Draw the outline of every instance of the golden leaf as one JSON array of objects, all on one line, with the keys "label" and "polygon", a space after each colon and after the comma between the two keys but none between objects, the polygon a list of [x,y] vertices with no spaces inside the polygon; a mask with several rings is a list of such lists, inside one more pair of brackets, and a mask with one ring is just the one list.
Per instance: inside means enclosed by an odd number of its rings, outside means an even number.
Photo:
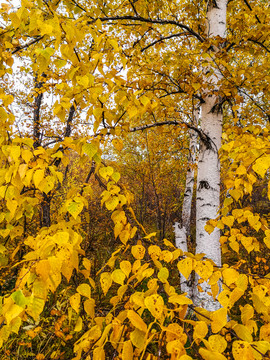
[{"label": "golden leaf", "polygon": [[139,349],[142,349],[145,345],[145,332],[140,330],[136,328],[133,332],[130,333],[130,339],[133,345]]},{"label": "golden leaf", "polygon": [[194,340],[199,339],[203,339],[208,333],[208,325],[203,321],[197,321],[194,327],[193,336]]},{"label": "golden leaf", "polygon": [[159,271],[158,273],[158,277],[161,282],[166,282],[169,276],[169,271],[166,267],[162,267]]},{"label": "golden leaf", "polygon": [[213,333],[216,333],[220,331],[227,323],[227,312],[225,308],[222,308],[218,310],[214,312],[213,311],[211,326]]},{"label": "golden leaf", "polygon": [[69,301],[71,306],[75,311],[77,313],[79,313],[80,306],[80,302],[81,298],[80,294],[77,293],[75,294],[74,295],[70,297]]},{"label": "golden leaf", "polygon": [[147,331],[147,326],[145,322],[143,320],[136,312],[132,310],[128,310],[127,315],[127,316],[131,322],[133,326],[142,331],[146,333]]},{"label": "golden leaf", "polygon": [[163,299],[160,295],[156,294],[152,294],[154,295],[147,296],[144,301],[146,308],[150,311],[153,316],[154,317],[160,320],[163,314],[164,307],[164,303]]},{"label": "golden leaf", "polygon": [[211,351],[207,349],[201,348],[200,347],[199,352],[203,359],[208,360],[227,360],[227,358],[223,355],[215,351]]},{"label": "golden leaf", "polygon": [[136,246],[132,246],[131,252],[135,259],[140,260],[144,258],[145,252],[145,248],[141,245],[134,245]]},{"label": "golden leaf", "polygon": [[180,294],[182,295],[175,294],[169,297],[169,302],[174,303],[176,303],[180,305],[191,304],[192,304],[192,300],[188,298],[184,295]]},{"label": "golden leaf", "polygon": [[222,273],[223,279],[226,285],[227,284],[229,286],[237,280],[240,274],[235,270],[231,268],[226,268]]},{"label": "golden leaf", "polygon": [[84,309],[87,314],[92,318],[96,317],[95,316],[95,300],[91,298],[86,300],[85,299],[84,305]]},{"label": "golden leaf", "polygon": [[81,284],[77,287],[77,291],[79,294],[88,298],[91,298],[91,289],[89,285],[85,283],[82,284]]},{"label": "golden leaf", "polygon": [[38,187],[40,183],[44,178],[44,169],[40,169],[36,170],[33,176],[33,179],[35,187],[38,188]]},{"label": "golden leaf", "polygon": [[245,326],[241,324],[236,324],[233,328],[233,329],[238,337],[240,339],[249,343],[251,343],[253,340],[253,338],[248,328]]},{"label": "golden leaf", "polygon": [[232,353],[235,360],[244,360],[242,359],[249,360],[254,360],[253,352],[252,349],[251,345],[247,342],[243,341],[234,341],[232,347]]},{"label": "golden leaf", "polygon": [[211,335],[208,340],[209,344],[213,350],[218,352],[219,353],[220,353],[224,352],[227,346],[227,342],[224,338],[223,336],[219,335]]},{"label": "golden leaf", "polygon": [[123,345],[122,356],[122,360],[133,360],[133,348],[132,343],[129,339],[128,341],[125,341]]},{"label": "golden leaf", "polygon": [[93,360],[105,360],[105,353],[103,347],[96,347],[93,352]]},{"label": "golden leaf", "polygon": [[123,142],[119,139],[113,139],[112,142],[113,145],[116,150],[121,151],[123,148]]},{"label": "golden leaf", "polygon": [[75,332],[80,332],[82,329],[82,323],[83,325],[82,320],[83,319],[79,316],[76,322],[74,329]]},{"label": "golden leaf", "polygon": [[188,257],[178,262],[177,266],[180,273],[188,280],[189,277],[191,272],[193,269],[193,260],[190,258]]},{"label": "golden leaf", "polygon": [[112,284],[112,280],[111,273],[105,272],[103,272],[100,277],[100,281],[102,290],[104,294],[105,295],[106,295],[108,291]]},{"label": "golden leaf", "polygon": [[128,261],[124,261],[126,260],[122,261],[121,260],[120,267],[120,268],[126,276],[128,278],[129,275],[131,271],[132,267],[130,262]]},{"label": "golden leaf", "polygon": [[123,285],[124,281],[126,277],[126,276],[122,270],[121,269],[117,269],[113,271],[111,275],[111,279],[118,284]]}]

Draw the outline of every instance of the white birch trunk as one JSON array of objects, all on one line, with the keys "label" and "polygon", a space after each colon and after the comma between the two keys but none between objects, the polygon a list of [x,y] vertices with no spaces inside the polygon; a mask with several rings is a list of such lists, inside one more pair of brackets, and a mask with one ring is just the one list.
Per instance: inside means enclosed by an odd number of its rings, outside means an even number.
[{"label": "white birch trunk", "polygon": [[[219,83],[221,76],[219,71],[210,65],[209,70],[211,75],[206,73],[205,77],[205,81],[209,82],[209,90],[203,94],[203,102],[201,106],[201,123],[202,137],[200,143],[198,166],[197,185],[196,216],[196,253],[205,253],[206,257],[213,260],[217,266],[221,266],[220,233],[216,228],[211,234],[207,233],[204,228],[208,220],[216,218],[220,203],[220,167],[218,154],[221,144],[222,128],[223,118],[221,106],[219,106],[220,99],[217,93],[219,89]],[[208,23],[207,32],[209,37],[216,37],[225,38],[226,26],[226,14],[227,0],[210,0],[208,5],[207,18]],[[205,309],[214,311],[220,307],[219,303],[206,293],[210,290],[210,286],[206,283],[201,284],[202,292],[196,291],[195,304],[204,307]],[[216,49],[212,49],[211,57],[214,58]]]},{"label": "white birch trunk", "polygon": [[[190,230],[191,210],[193,194],[195,178],[196,157],[197,147],[197,134],[194,130],[190,129],[189,132],[190,137],[189,144],[189,148],[188,167],[186,177],[185,190],[182,209],[181,223],[180,225],[177,221],[174,226],[176,247],[180,249],[184,252],[188,252],[187,238],[190,234]],[[182,292],[187,292],[189,298],[192,299],[193,297],[193,284],[188,280],[180,273],[180,286]],[[200,111],[198,107],[195,107],[193,114],[193,126],[197,127],[198,123],[199,115]]]}]

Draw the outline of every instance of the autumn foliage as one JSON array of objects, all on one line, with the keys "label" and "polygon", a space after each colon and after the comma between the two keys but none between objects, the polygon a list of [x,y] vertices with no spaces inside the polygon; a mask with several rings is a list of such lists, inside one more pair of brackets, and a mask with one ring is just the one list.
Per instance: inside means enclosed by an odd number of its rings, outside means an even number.
[{"label": "autumn foliage", "polygon": [[[131,1],[22,0],[18,7],[8,1],[2,2],[0,10],[0,209],[0,359],[183,360],[201,359],[210,360],[257,360],[270,358],[270,239],[269,216],[270,187],[269,174],[270,162],[269,57],[270,9],[267,0],[234,1],[144,0]],[[207,182],[195,185],[192,197],[190,227],[186,238],[188,251],[183,251],[175,245],[173,224],[181,219],[187,169],[193,169],[196,178],[197,164],[190,162],[189,138],[191,129],[197,134],[198,144],[195,150],[215,153],[222,174],[218,181],[220,205],[215,218],[204,218],[206,234],[218,233],[223,265],[216,264],[207,254],[196,252],[196,209],[200,189],[210,190]],[[194,110],[211,99],[215,100],[208,117],[221,116],[223,125],[221,149],[209,136],[202,119],[195,120]],[[215,23],[207,22],[225,3],[227,23],[226,37],[210,35]],[[180,278],[187,280],[194,292],[194,298],[181,291]],[[209,311],[209,302],[216,305],[216,310]],[[197,301],[205,292],[207,301]]]}]

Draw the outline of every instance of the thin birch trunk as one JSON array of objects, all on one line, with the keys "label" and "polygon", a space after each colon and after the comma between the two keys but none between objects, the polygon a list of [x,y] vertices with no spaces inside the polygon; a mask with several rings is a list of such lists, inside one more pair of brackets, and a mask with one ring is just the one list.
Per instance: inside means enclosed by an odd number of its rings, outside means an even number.
[{"label": "thin birch trunk", "polygon": [[[198,166],[197,185],[196,216],[196,253],[205,253],[206,257],[213,260],[217,266],[221,266],[220,233],[217,228],[209,235],[205,230],[205,226],[208,220],[216,218],[220,204],[220,166],[218,153],[221,143],[223,116],[218,93],[219,89],[219,82],[221,78],[221,74],[215,67],[210,65],[205,75],[205,79],[209,84],[209,88],[203,95],[203,102],[201,106],[201,127],[202,135],[200,143]],[[209,38],[225,38],[226,26],[226,16],[227,0],[218,0],[216,1],[209,1],[207,12],[207,18],[208,26],[207,30]],[[195,304],[203,307],[208,310],[215,310],[220,307],[219,303],[206,293],[210,291],[210,286],[205,282],[201,284],[202,292],[196,291]],[[213,63],[217,48],[212,48],[209,54],[209,61]]]},{"label": "thin birch trunk", "polygon": [[[195,178],[196,157],[197,147],[197,132],[189,128],[189,134],[190,138],[189,143],[189,148],[188,167],[186,177],[185,190],[182,209],[181,223],[180,225],[177,221],[174,226],[176,246],[184,252],[188,251],[187,239],[190,233],[191,210],[194,186]],[[189,279],[186,279],[180,272],[180,281],[181,291],[187,292],[189,298],[193,299],[193,285]],[[193,126],[198,126],[199,113],[200,111],[198,107],[195,107],[193,113]]]}]

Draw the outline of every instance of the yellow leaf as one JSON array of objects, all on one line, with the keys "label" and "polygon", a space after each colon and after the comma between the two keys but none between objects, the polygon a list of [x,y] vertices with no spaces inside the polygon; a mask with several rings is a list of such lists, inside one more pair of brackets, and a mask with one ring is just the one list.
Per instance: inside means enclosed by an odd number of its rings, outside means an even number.
[{"label": "yellow leaf", "polygon": [[140,260],[144,258],[145,252],[145,248],[141,245],[134,245],[136,246],[132,246],[131,252],[135,259]]},{"label": "yellow leaf", "polygon": [[222,272],[223,280],[229,287],[232,283],[234,283],[238,279],[240,274],[235,270],[231,268],[227,268]]},{"label": "yellow leaf", "polygon": [[123,142],[119,139],[113,139],[112,142],[113,145],[116,150],[121,151],[123,148]]},{"label": "yellow leaf", "polygon": [[69,300],[70,302],[71,307],[74,309],[76,313],[79,313],[80,306],[80,302],[81,298],[80,294],[77,293],[72,296],[71,296]]},{"label": "yellow leaf", "polygon": [[6,303],[3,307],[3,313],[6,320],[7,325],[9,325],[11,321],[22,314],[24,310],[25,309],[13,303],[13,302],[10,298],[11,302],[10,303]]},{"label": "yellow leaf", "polygon": [[152,237],[156,236],[156,232],[152,232],[154,233],[151,233],[144,237],[146,239],[150,239]]},{"label": "yellow leaf", "polygon": [[270,350],[270,346],[269,341],[256,341],[251,344],[252,346],[253,356],[254,354],[255,359],[263,359],[263,356],[260,354],[264,354],[263,355],[268,351]]},{"label": "yellow leaf", "polygon": [[242,217],[244,212],[243,209],[234,209],[232,212],[233,217],[238,218]]},{"label": "yellow leaf", "polygon": [[52,176],[47,176],[46,178],[42,179],[42,180],[39,184],[37,188],[41,191],[47,194],[54,188],[55,180],[56,179]]},{"label": "yellow leaf", "polygon": [[252,318],[253,318],[254,314],[254,310],[252,306],[248,304],[245,305],[245,306],[241,308],[241,319],[244,325],[246,325],[248,321]]},{"label": "yellow leaf", "polygon": [[161,282],[166,282],[169,276],[169,272],[167,268],[166,267],[162,267],[159,271],[158,273],[158,277]]},{"label": "yellow leaf", "polygon": [[78,84],[82,86],[83,88],[87,88],[89,84],[89,79],[87,75],[83,75],[85,76],[76,76],[76,80]]},{"label": "yellow leaf", "polygon": [[245,175],[247,172],[246,168],[242,165],[241,165],[236,169],[235,173],[238,175]]},{"label": "yellow leaf", "polygon": [[121,177],[119,172],[114,172],[111,176],[112,179],[117,183],[119,181],[120,177]]},{"label": "yellow leaf", "polygon": [[167,250],[163,250],[160,255],[160,260],[163,260],[168,263],[173,259],[173,253],[171,251]]},{"label": "yellow leaf", "polygon": [[118,196],[111,196],[106,202],[105,200],[105,205],[108,210],[111,211],[115,210],[115,209],[118,205],[119,204],[119,200]]},{"label": "yellow leaf", "polygon": [[170,342],[179,339],[182,343],[186,343],[187,337],[187,335],[185,334],[183,329],[179,324],[175,323],[170,323],[167,328],[165,327],[164,326],[163,330],[166,331],[166,338],[167,342]]},{"label": "yellow leaf", "polygon": [[265,156],[258,158],[255,163],[252,167],[253,170],[263,178],[266,172],[270,166],[270,155],[265,155]]},{"label": "yellow leaf", "polygon": [[213,311],[211,326],[213,333],[216,333],[220,331],[227,323],[227,312],[225,308],[222,308],[218,310],[214,312]]},{"label": "yellow leaf", "polygon": [[127,316],[131,322],[133,326],[142,331],[146,333],[147,331],[147,326],[145,322],[143,320],[136,312],[132,310],[128,310],[127,315]]},{"label": "yellow leaf", "polygon": [[219,335],[211,335],[208,340],[209,344],[213,350],[219,352],[217,353],[221,353],[224,352],[227,346],[227,342],[223,336]]},{"label": "yellow leaf", "polygon": [[123,345],[122,356],[122,360],[133,360],[133,348],[132,344],[130,340],[126,341],[125,341]]},{"label": "yellow leaf", "polygon": [[44,171],[43,169],[39,169],[37,170],[36,170],[33,176],[33,179],[35,187],[38,188],[38,187],[40,183],[44,178]]},{"label": "yellow leaf", "polygon": [[208,280],[213,273],[213,267],[212,263],[208,260],[203,260],[205,261],[198,261],[195,267],[195,271],[202,279],[207,280]]},{"label": "yellow leaf", "polygon": [[122,298],[128,288],[128,287],[127,283],[126,285],[122,285],[118,288],[117,293],[120,298]]},{"label": "yellow leaf", "polygon": [[144,301],[146,308],[150,311],[154,318],[161,319],[161,318],[163,314],[164,307],[164,303],[163,299],[160,295],[156,294],[152,294],[154,295],[147,296]]},{"label": "yellow leaf", "polygon": [[86,300],[85,299],[84,305],[84,309],[87,314],[92,318],[96,317],[95,316],[95,300],[91,298]]},{"label": "yellow leaf", "polygon": [[170,355],[171,353],[171,359],[179,359],[181,355],[185,355],[186,351],[185,350],[184,345],[181,341],[177,339],[178,340],[174,340],[167,343],[166,348],[167,351]]},{"label": "yellow leaf", "polygon": [[229,192],[232,197],[233,197],[237,202],[239,198],[243,196],[241,195],[243,195],[241,191],[234,189],[232,190],[229,191]]},{"label": "yellow leaf", "polygon": [[67,210],[73,217],[76,220],[79,214],[80,214],[84,207],[84,203],[82,199],[81,198],[76,196],[73,200],[71,199],[67,200],[67,201],[65,205]]},{"label": "yellow leaf", "polygon": [[99,169],[99,172],[102,177],[107,181],[108,181],[109,177],[113,174],[114,171],[112,167],[110,166],[106,166],[108,167],[103,167]]},{"label": "yellow leaf", "polygon": [[230,300],[229,304],[231,308],[237,300],[238,301],[242,296],[243,296],[244,292],[243,290],[239,288],[235,288],[232,292],[230,296]]},{"label": "yellow leaf", "polygon": [[93,352],[93,360],[105,360],[105,353],[103,347],[96,347]]},{"label": "yellow leaf", "polygon": [[246,342],[251,343],[253,340],[253,338],[248,328],[245,326],[241,324],[238,324],[234,326],[233,329],[238,337],[239,338],[244,341],[248,341]]},{"label": "yellow leaf", "polygon": [[50,264],[48,260],[40,260],[36,265],[36,271],[37,275],[41,277],[42,279],[42,280],[46,281],[47,280],[50,273],[51,268]]},{"label": "yellow leaf", "polygon": [[120,268],[126,276],[128,278],[129,275],[131,271],[131,263],[128,261],[124,261],[126,260],[122,261],[121,260],[120,267]]},{"label": "yellow leaf", "polygon": [[103,272],[100,277],[100,281],[102,290],[104,294],[105,295],[106,295],[108,291],[112,284],[112,279],[111,274],[107,272]]},{"label": "yellow leaf", "polygon": [[128,109],[128,114],[130,118],[131,118],[137,115],[138,111],[137,107],[133,106],[132,107]]},{"label": "yellow leaf", "polygon": [[76,322],[74,329],[75,332],[80,332],[82,329],[82,318],[79,316]]},{"label": "yellow leaf", "polygon": [[253,227],[257,232],[261,227],[261,222],[259,221],[260,217],[259,215],[251,215],[249,216],[248,217],[248,221],[251,227]]},{"label": "yellow leaf", "polygon": [[248,284],[248,277],[244,274],[240,274],[237,280],[236,281],[236,286],[241,289],[241,290],[246,291]]},{"label": "yellow leaf", "polygon": [[130,339],[132,343],[136,348],[141,349],[145,346],[145,332],[140,330],[136,328],[133,332],[130,333]]},{"label": "yellow leaf", "polygon": [[203,359],[208,360],[227,360],[227,358],[223,355],[215,351],[211,351],[207,349],[203,348],[201,348],[200,347],[199,352]]},{"label": "yellow leaf", "polygon": [[130,298],[130,302],[140,307],[140,308],[144,308],[145,307],[144,303],[144,299],[145,297],[144,293],[140,292],[134,292],[136,293],[132,294]]},{"label": "yellow leaf", "polygon": [[88,298],[91,298],[91,289],[89,285],[85,283],[82,284],[81,284],[77,287],[77,291],[79,294]]},{"label": "yellow leaf", "polygon": [[94,326],[84,334],[90,339],[94,341],[95,341],[100,338],[101,334],[101,330],[99,325],[96,325]]},{"label": "yellow leaf", "polygon": [[227,217],[222,217],[222,219],[221,219],[224,224],[225,225],[226,225],[231,228],[234,222],[234,217],[232,216],[225,216]]},{"label": "yellow leaf", "polygon": [[203,321],[197,321],[194,327],[193,336],[194,340],[199,339],[203,339],[208,333],[208,325]]},{"label": "yellow leaf", "polygon": [[191,304],[192,304],[192,300],[188,298],[184,295],[180,294],[182,295],[175,294],[169,297],[169,302],[174,303],[176,303],[180,305]]},{"label": "yellow leaf", "polygon": [[191,272],[193,269],[193,260],[190,258],[188,257],[178,262],[177,266],[180,273],[188,280],[189,277]]},{"label": "yellow leaf", "polygon": [[254,358],[251,345],[247,342],[243,341],[234,341],[232,347],[232,353],[235,360],[254,360]]},{"label": "yellow leaf", "polygon": [[87,143],[82,146],[82,152],[86,154],[91,158],[98,152],[98,145],[94,142],[90,142],[92,143]]},{"label": "yellow leaf", "polygon": [[[130,237],[130,231],[128,230],[124,230],[120,232],[119,235],[120,241],[124,244],[126,244]],[[116,235],[116,231],[117,229],[115,225],[115,227],[115,233]]]},{"label": "yellow leaf", "polygon": [[113,271],[111,275],[111,279],[116,283],[122,285],[123,285],[124,281],[126,277],[126,276],[122,270],[121,269],[117,269]]},{"label": "yellow leaf", "polygon": [[14,145],[11,147],[10,154],[16,163],[18,161],[20,154],[20,146],[16,146]]},{"label": "yellow leaf", "polygon": [[32,316],[35,321],[38,321],[40,315],[43,310],[45,304],[45,300],[43,299],[38,298],[31,295],[31,296],[27,305],[26,312],[31,316]]}]

